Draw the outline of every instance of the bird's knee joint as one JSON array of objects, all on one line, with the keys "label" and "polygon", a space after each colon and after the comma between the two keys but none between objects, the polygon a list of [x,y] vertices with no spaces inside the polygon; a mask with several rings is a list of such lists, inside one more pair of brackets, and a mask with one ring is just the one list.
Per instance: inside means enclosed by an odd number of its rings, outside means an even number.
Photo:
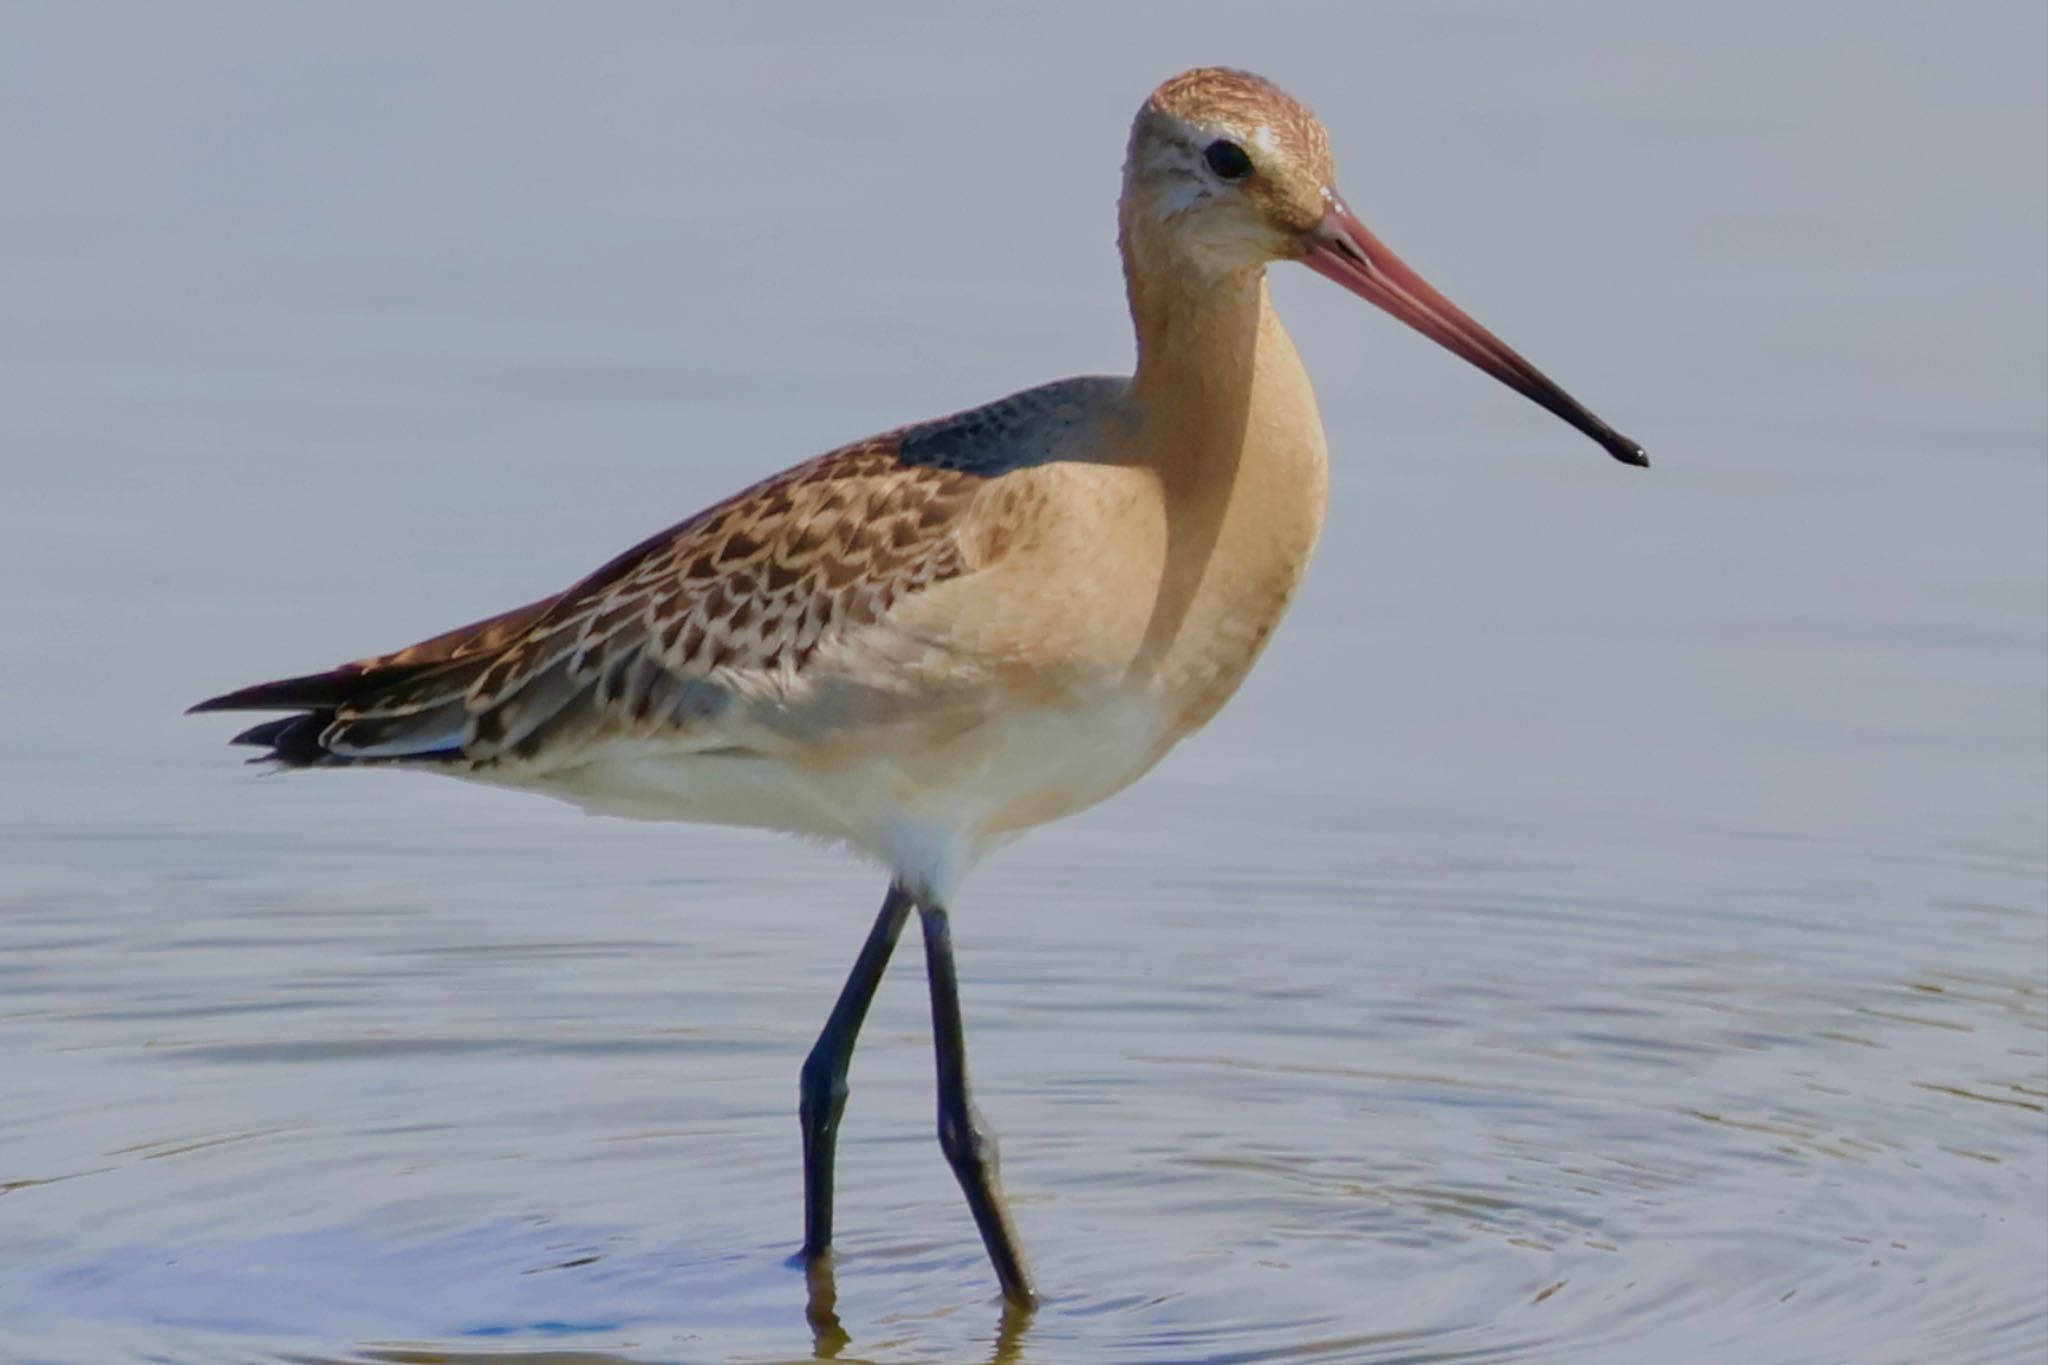
[{"label": "bird's knee joint", "polygon": [[950,1165],[961,1171],[994,1171],[998,1163],[998,1150],[996,1140],[984,1127],[969,1118],[942,1114],[938,1127],[939,1144]]},{"label": "bird's knee joint", "polygon": [[843,1109],[849,1093],[849,1087],[844,1073],[808,1060],[800,1073],[800,1117],[806,1125],[829,1124],[835,1120]]}]

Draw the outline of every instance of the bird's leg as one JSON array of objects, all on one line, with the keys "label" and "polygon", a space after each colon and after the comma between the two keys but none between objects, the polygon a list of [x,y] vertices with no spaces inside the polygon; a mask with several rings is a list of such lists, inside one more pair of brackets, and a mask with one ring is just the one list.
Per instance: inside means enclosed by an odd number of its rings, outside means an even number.
[{"label": "bird's leg", "polygon": [[918,904],[925,947],[933,1020],[937,1070],[938,1136],[943,1151],[962,1188],[1006,1298],[1018,1308],[1029,1309],[1036,1299],[999,1186],[997,1144],[973,1105],[969,1090],[957,980],[954,966],[948,913],[942,906]]},{"label": "bird's leg", "polygon": [[856,1039],[913,903],[908,891],[892,883],[868,936],[832,1010],[801,1070],[800,1115],[804,1151],[805,1221],[804,1257],[814,1258],[828,1251],[832,1235],[834,1170],[838,1124],[848,1094],[847,1073]]}]

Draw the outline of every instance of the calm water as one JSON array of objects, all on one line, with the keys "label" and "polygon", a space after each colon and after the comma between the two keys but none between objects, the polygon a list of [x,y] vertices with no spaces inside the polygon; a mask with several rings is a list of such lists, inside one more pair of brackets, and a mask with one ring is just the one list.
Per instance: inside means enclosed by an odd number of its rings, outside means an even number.
[{"label": "calm water", "polygon": [[[2035,4],[1499,4],[1021,10],[1003,18],[893,9],[800,20],[657,9],[8,7],[0,57],[0,958],[0,1361],[523,1360],[984,1362],[2039,1362],[2048,1267],[2048,651],[2043,16]],[[1125,121],[1157,78],[1217,58],[1265,69],[1318,106],[1336,136],[1348,197],[1399,250],[1658,457],[1638,475],[1304,271],[1276,286],[1323,395],[1337,467],[1328,535],[1302,602],[1235,706],[1143,785],[991,862],[956,914],[974,1063],[1047,1306],[1006,1327],[977,1241],[934,1143],[922,980],[902,969],[886,984],[858,1059],[843,1151],[838,1327],[811,1325],[800,1271],[795,1072],[882,892],[874,871],[764,835],[589,821],[544,801],[383,774],[264,778],[179,708],[224,687],[393,645],[546,591],[743,481],[845,438],[1127,358],[1109,216]]]}]

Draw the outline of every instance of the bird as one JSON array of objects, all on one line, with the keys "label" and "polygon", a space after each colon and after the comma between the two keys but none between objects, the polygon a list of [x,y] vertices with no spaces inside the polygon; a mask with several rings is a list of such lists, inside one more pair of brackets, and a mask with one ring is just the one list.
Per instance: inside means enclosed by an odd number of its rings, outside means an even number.
[{"label": "bird", "polygon": [[548,794],[600,814],[764,828],[844,845],[887,870],[887,894],[799,1075],[806,1263],[831,1251],[836,1147],[853,1048],[877,986],[913,910],[921,926],[934,1035],[939,1145],[961,1188],[1006,1302],[1028,1311],[1038,1297],[999,1184],[996,1144],[971,1095],[949,916],[964,878],[989,850],[1122,791],[1216,714],[1245,678],[1298,589],[1323,523],[1328,479],[1326,436],[1307,374],[1268,294],[1268,266],[1300,261],[1567,421],[1624,465],[1647,466],[1647,456],[1423,280],[1370,231],[1339,194],[1326,130],[1308,108],[1262,77],[1228,67],[1201,67],[1173,76],[1146,97],[1128,132],[1117,233],[1137,351],[1131,375],[1073,377],[851,443],[770,476],[630,548],[557,594],[388,653],[212,697],[192,711],[285,711],[233,737],[281,768],[400,767]]}]

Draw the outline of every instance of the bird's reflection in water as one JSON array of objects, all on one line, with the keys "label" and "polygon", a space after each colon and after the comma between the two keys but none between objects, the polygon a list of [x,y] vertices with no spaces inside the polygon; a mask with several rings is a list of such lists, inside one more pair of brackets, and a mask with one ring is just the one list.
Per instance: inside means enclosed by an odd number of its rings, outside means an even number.
[{"label": "bird's reflection in water", "polygon": [[[807,1287],[806,1317],[812,1332],[814,1360],[856,1365],[863,1357],[842,1355],[853,1341],[836,1312],[838,1295],[832,1255],[828,1254],[804,1262]],[[1005,1297],[999,1301],[999,1319],[995,1338],[985,1365],[1015,1365],[1022,1360],[1023,1343],[1033,1314]]]},{"label": "bird's reflection in water", "polygon": [[837,1285],[830,1252],[824,1255],[809,1258],[804,1263],[807,1286],[806,1316],[812,1332],[814,1356],[821,1360],[837,1360],[851,1340],[837,1314]]},{"label": "bird's reflection in water", "polygon": [[[349,1360],[387,1365],[646,1365],[663,1357],[562,1350],[464,1351],[422,1346],[385,1346],[365,1349]],[[868,1365],[868,1357],[851,1348],[855,1343],[837,1313],[838,1290],[830,1254],[803,1264],[807,1287],[805,1315],[811,1334],[812,1362],[835,1362],[839,1365]],[[1005,1299],[998,1302],[996,1334],[988,1354],[979,1359],[987,1365],[1019,1365],[1031,1315]],[[307,1359],[303,1365],[327,1365],[331,1363]]]}]

